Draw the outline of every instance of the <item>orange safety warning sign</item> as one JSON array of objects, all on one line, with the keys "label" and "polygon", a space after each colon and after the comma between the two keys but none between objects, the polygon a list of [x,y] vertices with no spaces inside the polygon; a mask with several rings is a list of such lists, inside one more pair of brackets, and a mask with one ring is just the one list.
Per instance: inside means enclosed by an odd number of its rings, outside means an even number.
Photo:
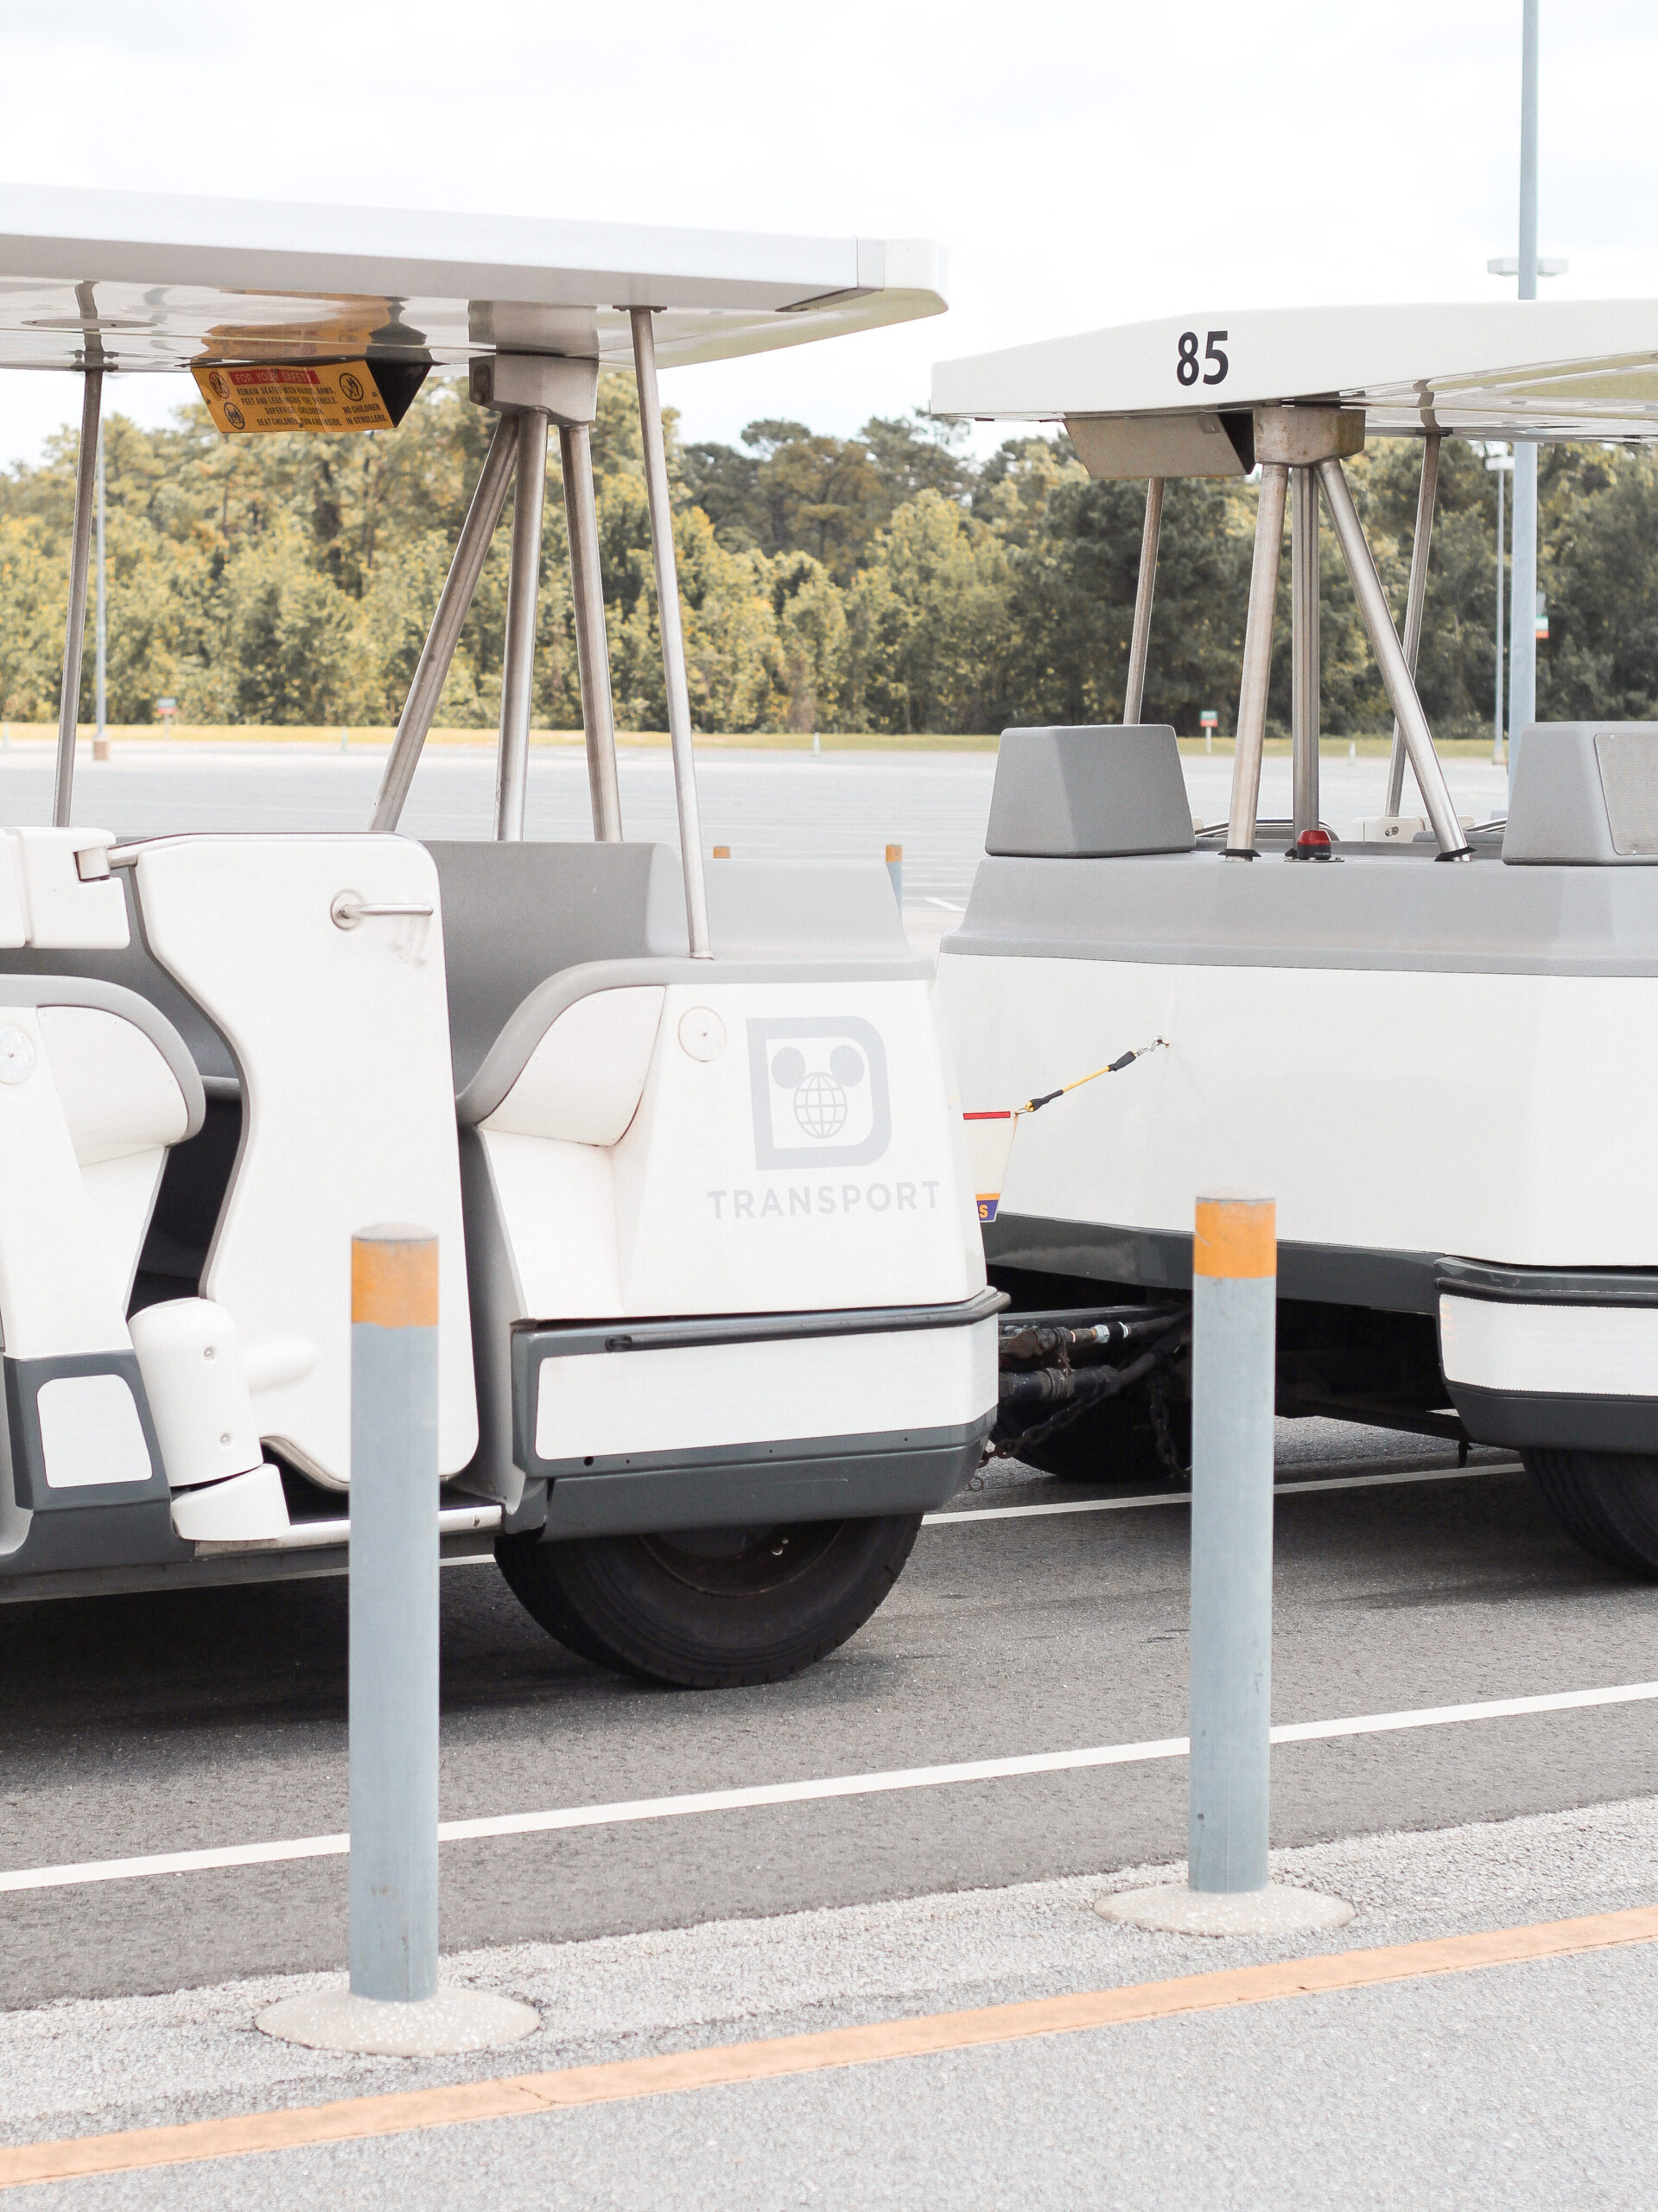
[{"label": "orange safety warning sign", "polygon": [[194,375],[216,427],[226,435],[283,432],[355,432],[392,429],[396,423],[368,362],[361,360],[298,365],[195,366]]}]

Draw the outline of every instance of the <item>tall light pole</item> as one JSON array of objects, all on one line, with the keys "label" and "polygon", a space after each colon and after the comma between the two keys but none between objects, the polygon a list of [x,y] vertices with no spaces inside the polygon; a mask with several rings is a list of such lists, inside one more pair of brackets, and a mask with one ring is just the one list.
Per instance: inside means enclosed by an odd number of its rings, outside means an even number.
[{"label": "tall light pole", "polygon": [[[1535,720],[1536,697],[1537,496],[1538,461],[1536,443],[1529,441],[1515,443],[1513,508],[1512,601],[1509,689],[1509,772],[1512,779],[1522,729]],[[1522,53],[1518,270],[1518,296],[1522,301],[1536,299],[1538,277],[1538,85],[1539,0],[1522,0]]]},{"label": "tall light pole", "polygon": [[95,722],[93,760],[108,760],[109,749],[106,727],[106,670],[107,640],[105,481],[105,452],[102,422],[100,418],[97,450],[96,506]]},{"label": "tall light pole", "polygon": [[1511,450],[1500,448],[1488,453],[1485,466],[1496,478],[1496,526],[1494,719],[1492,761],[1501,768],[1504,760],[1504,626],[1505,575],[1504,516],[1504,479],[1515,467],[1515,458]]}]

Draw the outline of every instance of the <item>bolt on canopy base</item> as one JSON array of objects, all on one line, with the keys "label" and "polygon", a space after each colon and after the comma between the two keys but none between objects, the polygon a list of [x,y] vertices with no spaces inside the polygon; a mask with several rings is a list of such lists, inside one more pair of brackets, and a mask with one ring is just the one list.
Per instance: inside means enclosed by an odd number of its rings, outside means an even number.
[{"label": "bolt on canopy base", "polygon": [[273,2005],[259,2015],[257,2024],[265,2034],[309,2048],[374,2056],[422,2057],[480,2051],[518,2042],[539,2027],[539,2016],[530,2005],[492,1992],[465,1988],[441,1989],[431,1998],[408,2001],[391,2001],[361,1996],[342,1987],[300,1994]]},{"label": "bolt on canopy base", "polygon": [[1354,1918],[1355,1908],[1345,1900],[1286,1885],[1270,1884],[1260,1890],[1238,1892],[1199,1892],[1185,1886],[1168,1885],[1121,1892],[1096,1900],[1095,1910],[1106,1919],[1152,1931],[1220,1937],[1242,1935],[1286,1935],[1344,1926]]}]

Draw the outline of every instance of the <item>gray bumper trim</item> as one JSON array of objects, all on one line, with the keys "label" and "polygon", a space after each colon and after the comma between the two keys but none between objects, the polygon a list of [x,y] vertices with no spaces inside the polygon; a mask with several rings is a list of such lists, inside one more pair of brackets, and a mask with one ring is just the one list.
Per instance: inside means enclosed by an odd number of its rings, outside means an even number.
[{"label": "gray bumper trim", "polygon": [[741,1527],[926,1512],[936,1509],[962,1487],[978,1465],[994,1415],[988,1413],[979,1421],[959,1427],[891,1435],[810,1440],[744,1447],[739,1452],[677,1454],[652,1464],[604,1467],[560,1478],[549,1484],[543,1541],[702,1528]]},{"label": "gray bumper trim", "polygon": [[[1071,1222],[1001,1213],[983,1229],[986,1254],[989,1264],[1188,1294],[1191,1288],[1192,1236],[1185,1233]],[[1448,1263],[1440,1255],[1285,1241],[1278,1246],[1280,1298],[1437,1315],[1439,1276]]]},{"label": "gray bumper trim", "polygon": [[1658,1398],[1503,1392],[1455,1382],[1447,1387],[1471,1438],[1480,1444],[1551,1447],[1626,1453],[1658,1453]]}]

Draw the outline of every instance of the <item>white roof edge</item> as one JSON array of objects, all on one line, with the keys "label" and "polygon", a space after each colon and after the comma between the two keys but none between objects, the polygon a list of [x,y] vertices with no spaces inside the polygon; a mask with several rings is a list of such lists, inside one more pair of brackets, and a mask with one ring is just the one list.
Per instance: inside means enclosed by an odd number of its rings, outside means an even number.
[{"label": "white roof edge", "polygon": [[1436,429],[1471,437],[1658,438],[1658,300],[1495,302],[1210,311],[1097,330],[936,365],[931,410],[943,417],[1039,421],[1241,409],[1298,399],[1335,398],[1365,410],[1375,435],[1410,435]]},{"label": "white roof edge", "polygon": [[[505,342],[619,356],[617,309],[642,305],[664,309],[657,341],[664,365],[751,351],[943,311],[943,254],[931,243],[232,199],[0,182],[0,365],[73,366],[86,316],[75,288],[92,285],[111,365],[119,370],[185,366],[245,326],[257,353],[277,341],[264,330],[320,330],[333,313],[342,327],[388,302],[419,302],[433,359],[454,361]],[[584,340],[570,314],[610,325]],[[562,317],[549,337],[536,336],[537,312]]]}]

